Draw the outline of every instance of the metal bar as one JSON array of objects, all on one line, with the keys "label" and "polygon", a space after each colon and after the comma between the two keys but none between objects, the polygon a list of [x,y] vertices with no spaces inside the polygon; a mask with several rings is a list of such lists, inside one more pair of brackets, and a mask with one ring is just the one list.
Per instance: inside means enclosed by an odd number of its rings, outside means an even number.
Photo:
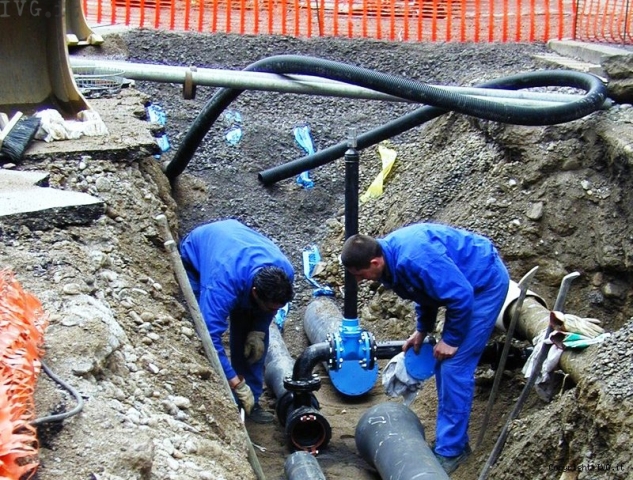
[{"label": "metal bar", "polygon": [[[165,239],[164,245],[170,254],[176,277],[184,296],[195,325],[196,331],[202,343],[204,351],[213,368],[220,378],[222,384],[228,397],[235,402],[230,386],[222,369],[221,364],[216,351],[214,347],[209,333],[205,325],[198,303],[190,284],[176,244],[173,238],[165,215],[161,214],[154,218],[160,228]],[[262,469],[247,431],[244,426],[243,431],[245,436],[247,447],[247,454],[248,460],[258,480],[265,480],[265,476]]]},{"label": "metal bar", "polygon": [[[134,80],[184,84],[189,78],[193,85],[276,92],[365,99],[400,102],[408,102],[408,100],[337,81],[305,75],[285,75],[270,73],[214,69],[195,67],[146,64],[109,60],[101,60],[70,56],[71,67],[89,66],[111,68],[123,71],[126,78]],[[437,85],[430,85],[449,92],[459,93],[471,96],[480,97],[506,104],[529,106],[566,103],[582,99],[583,95],[525,91]],[[605,102],[605,108],[612,104],[608,98]]]},{"label": "metal bar", "polygon": [[532,269],[519,281],[518,285],[520,289],[520,293],[516,304],[516,308],[512,316],[510,324],[507,331],[503,351],[497,369],[484,417],[475,448],[479,448],[483,441],[490,417],[491,412],[495,401],[496,395],[504,370],[515,328],[520,316],[522,306],[527,294],[531,282],[538,269],[538,266]]}]

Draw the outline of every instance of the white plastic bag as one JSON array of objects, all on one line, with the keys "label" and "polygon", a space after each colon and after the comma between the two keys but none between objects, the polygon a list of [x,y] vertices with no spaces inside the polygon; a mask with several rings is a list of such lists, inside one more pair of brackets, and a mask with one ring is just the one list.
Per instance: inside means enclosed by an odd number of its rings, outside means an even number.
[{"label": "white plastic bag", "polygon": [[386,395],[390,397],[395,397],[402,396],[404,400],[403,402],[407,407],[413,402],[423,384],[423,381],[417,381],[408,374],[405,364],[405,353],[401,352],[392,358],[386,366],[382,374],[382,382]]}]

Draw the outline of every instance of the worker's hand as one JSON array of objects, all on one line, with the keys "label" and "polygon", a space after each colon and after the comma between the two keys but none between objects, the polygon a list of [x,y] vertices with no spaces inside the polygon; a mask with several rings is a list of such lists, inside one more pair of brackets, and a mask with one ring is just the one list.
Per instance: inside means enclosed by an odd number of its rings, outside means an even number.
[{"label": "worker's hand", "polygon": [[603,333],[604,333],[604,329],[598,325],[602,322],[593,318],[582,318],[577,316],[556,311],[552,311],[550,314],[550,322],[553,330],[579,334],[589,338],[594,338]]},{"label": "worker's hand", "polygon": [[255,403],[254,396],[252,391],[250,387],[246,384],[245,380],[242,379],[238,385],[233,389],[238,400],[241,406],[245,411],[246,415],[250,415]]},{"label": "worker's hand", "polygon": [[405,342],[402,348],[405,353],[410,347],[413,347],[416,354],[419,353],[420,348],[426,336],[426,332],[420,332],[416,330]]},{"label": "worker's hand", "polygon": [[459,347],[454,347],[447,344],[441,339],[433,348],[433,353],[434,357],[438,360],[444,360],[453,357],[456,353]]},{"label": "worker's hand", "polygon": [[244,355],[249,364],[253,364],[257,362],[264,356],[265,352],[265,345],[264,341],[265,337],[265,332],[257,331],[252,331],[247,334],[244,350]]}]

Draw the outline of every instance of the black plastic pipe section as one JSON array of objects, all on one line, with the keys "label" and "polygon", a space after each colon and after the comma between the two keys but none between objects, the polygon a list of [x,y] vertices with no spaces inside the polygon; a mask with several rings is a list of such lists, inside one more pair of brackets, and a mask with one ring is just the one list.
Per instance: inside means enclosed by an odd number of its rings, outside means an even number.
[{"label": "black plastic pipe section", "polygon": [[[258,175],[259,181],[265,185],[271,185],[281,180],[295,176],[306,170],[319,167],[343,157],[347,147],[347,140],[318,151],[313,154],[261,171]],[[360,134],[357,138],[357,149],[362,150],[386,140],[425,123],[448,112],[438,108],[425,106],[417,109],[368,132]]]},{"label": "black plastic pipe section", "polygon": [[266,357],[265,380],[267,387],[273,391],[276,398],[276,413],[281,425],[285,427],[286,436],[289,444],[295,450],[314,452],[326,447],[331,438],[331,428],[328,421],[319,411],[320,406],[318,401],[312,392],[292,392],[287,390],[284,384],[284,380],[289,377],[293,369],[294,361],[290,355],[281,335],[276,325],[272,324],[269,329],[270,334],[269,349]]},{"label": "black plastic pipe section", "polygon": [[[447,110],[435,107],[425,106],[358,136],[357,148],[361,150],[423,124],[447,112]],[[313,169],[331,162],[343,156],[346,149],[346,141],[292,161],[260,172],[258,176],[261,183],[268,185],[293,176],[307,169]],[[560,72],[573,75],[580,72],[572,72],[553,70],[541,72],[532,72],[498,79],[480,84],[477,88],[517,89],[528,88],[521,77],[525,76],[531,86],[547,86],[551,75],[558,77]],[[579,118],[600,109],[597,98],[601,93],[606,99],[607,88],[598,78],[588,74],[579,73],[588,76],[587,81],[591,86],[585,90],[589,93],[585,98],[594,110],[578,110],[579,116],[570,120]],[[555,116],[553,120],[547,117],[549,107],[536,108],[532,107],[519,107],[523,109],[530,109],[541,112],[544,116],[541,125],[564,123]],[[504,123],[523,124],[518,118],[513,121],[507,121]],[[557,80],[561,81],[567,78],[561,75]],[[506,107],[514,114],[513,107]],[[537,123],[526,123],[530,125],[540,125]],[[579,88],[578,85],[568,85]]]},{"label": "black plastic pipe section", "polygon": [[397,480],[428,479],[433,480],[448,480],[449,478],[435,457],[425,439],[424,428],[417,416],[407,407],[401,403],[391,402],[385,402],[377,405],[367,410],[361,417],[356,427],[355,434],[356,447],[363,458],[371,465],[375,467],[382,479]]},{"label": "black plastic pipe section", "polygon": [[[346,239],[358,233],[359,192],[359,154],[356,148],[356,133],[355,129],[350,129],[348,140],[348,148],[345,154],[345,239]],[[344,318],[352,320],[358,318],[357,307],[358,286],[356,280],[352,274],[345,270],[344,281]]]},{"label": "black plastic pipe section", "polygon": [[[588,74],[563,70],[553,70],[523,73],[488,83],[487,88],[499,88],[518,89],[548,86],[572,87],[587,91],[586,95],[577,100],[568,103],[536,108],[516,105],[505,105],[494,101],[449,91],[405,78],[319,58],[293,55],[279,55],[260,60],[248,66],[243,70],[282,74],[295,73],[327,78],[385,93],[407,100],[433,106],[445,111],[450,110],[488,120],[521,125],[551,125],[575,120],[601,108],[607,93],[606,87],[598,77]],[[211,126],[228,106],[244,90],[223,88],[212,97],[195,119],[172,160],[165,169],[166,176],[172,180],[182,173]]]},{"label": "black plastic pipe section", "polygon": [[403,351],[402,348],[405,342],[406,341],[388,341],[384,342],[377,342],[376,344],[375,359],[391,359],[395,356]]},{"label": "black plastic pipe section", "polygon": [[304,451],[298,451],[287,457],[284,466],[284,472],[287,480],[327,480],[321,469],[316,458],[312,455]]},{"label": "black plastic pipe section", "polygon": [[309,382],[313,377],[312,369],[319,363],[330,360],[332,356],[331,346],[329,342],[323,342],[314,344],[305,349],[295,362],[293,370],[292,381],[304,381]]},{"label": "black plastic pipe section", "polygon": [[335,302],[331,298],[324,296],[320,296],[314,298],[307,306],[304,314],[303,327],[306,334],[311,344],[316,344],[327,341],[328,334],[332,334],[338,332],[342,322],[342,314]]}]

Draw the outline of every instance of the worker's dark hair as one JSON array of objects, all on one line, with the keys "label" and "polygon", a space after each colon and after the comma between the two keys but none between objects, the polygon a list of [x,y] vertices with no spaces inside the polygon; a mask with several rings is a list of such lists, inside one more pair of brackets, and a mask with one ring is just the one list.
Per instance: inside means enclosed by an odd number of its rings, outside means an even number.
[{"label": "worker's dark hair", "polygon": [[356,234],[349,237],[345,242],[342,249],[341,258],[342,263],[346,268],[363,269],[370,267],[370,261],[374,258],[383,256],[382,248],[377,240],[369,236],[360,234]]},{"label": "worker's dark hair", "polygon": [[263,302],[270,303],[285,304],[292,300],[294,293],[292,283],[289,277],[282,268],[274,266],[267,266],[258,270],[254,277],[253,286],[256,289],[258,298]]}]

